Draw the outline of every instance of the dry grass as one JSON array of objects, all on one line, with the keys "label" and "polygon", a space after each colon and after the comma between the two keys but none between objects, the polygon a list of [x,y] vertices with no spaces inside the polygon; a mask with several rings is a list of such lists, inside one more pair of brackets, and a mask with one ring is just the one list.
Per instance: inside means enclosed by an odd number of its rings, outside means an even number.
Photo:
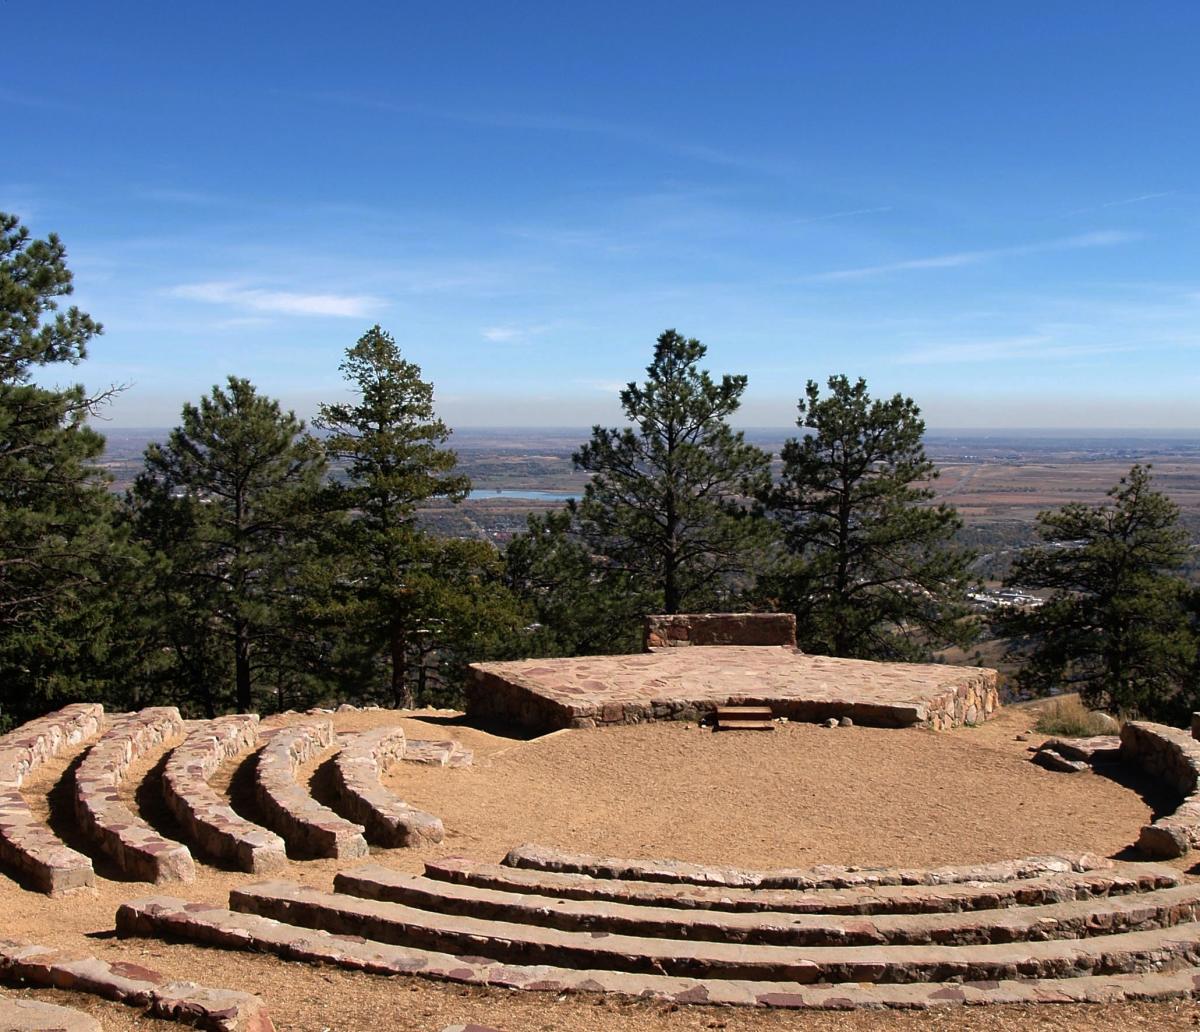
[{"label": "dry grass", "polygon": [[1103,712],[1088,709],[1076,695],[1057,697],[1043,707],[1040,711],[1035,729],[1044,734],[1065,737],[1088,737],[1113,734],[1119,725],[1114,724],[1114,718]]}]

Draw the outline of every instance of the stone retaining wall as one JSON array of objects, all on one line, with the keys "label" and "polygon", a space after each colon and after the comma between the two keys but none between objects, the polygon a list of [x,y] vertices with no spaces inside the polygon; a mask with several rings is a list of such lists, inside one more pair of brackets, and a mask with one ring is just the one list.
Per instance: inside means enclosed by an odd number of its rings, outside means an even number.
[{"label": "stone retaining wall", "polygon": [[402,727],[377,728],[354,736],[335,758],[333,769],[335,787],[339,794],[339,806],[351,818],[364,826],[369,840],[385,847],[399,847],[441,842],[444,836],[443,822],[433,815],[410,806],[380,783],[381,774],[405,757],[406,738]]},{"label": "stone retaining wall", "polygon": [[666,647],[735,645],[796,647],[796,617],[790,613],[705,613],[701,614],[668,614],[647,616],[644,623],[643,644],[647,650]]},{"label": "stone retaining wall", "polygon": [[258,758],[255,783],[256,798],[265,822],[283,837],[294,856],[352,858],[367,855],[368,850],[363,827],[345,820],[318,802],[297,780],[297,769],[335,744],[331,721],[321,720],[272,731]]},{"label": "stone retaining wall", "polygon": [[1149,722],[1128,721],[1121,728],[1121,759],[1135,764],[1152,777],[1159,780],[1181,797],[1181,804],[1171,813],[1142,828],[1137,843],[1138,850],[1153,858],[1162,859],[1184,856],[1200,843],[1200,745],[1187,731]]},{"label": "stone retaining wall", "polygon": [[115,860],[123,873],[135,878],[158,883],[174,881],[191,882],[195,876],[194,862],[186,846],[160,835],[119,800],[119,790],[129,767],[184,734],[184,723],[176,707],[147,708],[126,718],[106,733],[88,752],[76,771],[74,800],[76,816],[83,830],[101,849]]},{"label": "stone retaining wall", "polygon": [[54,895],[93,886],[95,881],[91,859],[66,846],[44,822],[34,817],[21,791],[24,779],[58,754],[100,733],[104,712],[99,704],[71,704],[56,712],[26,724],[0,739],[0,859],[23,874],[36,889]]},{"label": "stone retaining wall", "polygon": [[236,865],[242,871],[264,873],[284,866],[287,860],[284,842],[279,836],[241,817],[209,786],[209,781],[223,763],[255,748],[258,741],[258,715],[243,714],[206,721],[189,733],[185,741],[169,757],[163,775],[163,795],[169,809],[203,853]]}]

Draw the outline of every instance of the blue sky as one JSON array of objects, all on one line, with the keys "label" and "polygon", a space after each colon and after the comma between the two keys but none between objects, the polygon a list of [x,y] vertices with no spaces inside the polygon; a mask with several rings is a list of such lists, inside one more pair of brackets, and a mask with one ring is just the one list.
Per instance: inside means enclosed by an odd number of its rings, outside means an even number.
[{"label": "blue sky", "polygon": [[173,425],[181,404],[234,372],[308,416],[319,400],[341,396],[340,354],[378,321],[436,385],[440,411],[452,425],[576,425],[617,419],[616,389],[641,375],[658,331],[672,326],[709,344],[709,368],[749,374],[743,424],[788,425],[805,381],[838,372],[865,376],[875,392],[912,394],[933,426],[1200,427],[1200,74],[1200,6],[1193,2],[668,4],[110,3],[6,1],[0,7],[6,50],[0,93],[8,140],[0,167],[0,209],[19,212],[36,233],[59,232],[68,246],[80,303],[107,326],[76,375],[91,386],[132,383],[109,413],[113,426]]}]

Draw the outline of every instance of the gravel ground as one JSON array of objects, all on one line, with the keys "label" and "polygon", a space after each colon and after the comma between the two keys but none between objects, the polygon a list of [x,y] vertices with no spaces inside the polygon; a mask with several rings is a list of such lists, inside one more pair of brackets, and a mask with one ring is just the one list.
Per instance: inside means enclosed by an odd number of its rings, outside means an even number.
[{"label": "gravel ground", "polygon": [[[937,864],[981,861],[1063,850],[1121,854],[1153,811],[1137,784],[1125,785],[1091,774],[1056,776],[1028,763],[1028,744],[1014,739],[1033,722],[1029,710],[1009,709],[983,728],[940,733],[789,725],[769,733],[715,733],[672,723],[559,734],[528,742],[499,738],[456,724],[449,713],[402,720],[411,737],[457,738],[476,751],[475,767],[458,771],[401,764],[387,779],[398,794],[446,820],[447,842],[429,849],[380,851],[373,860],[414,872],[429,855],[465,855],[494,860],[520,841],[626,856],[661,856],[755,867],[833,863]],[[1194,1028],[1200,1021],[1200,1007],[1187,1003],[952,1009],[937,1012],[812,1014],[671,1006],[606,998],[569,997],[456,987],[401,977],[387,979],[214,949],[111,937],[114,910],[121,900],[161,893],[220,903],[247,876],[200,865],[196,884],[174,888],[102,879],[95,895],[52,901],[0,877],[2,935],[150,966],[174,977],[256,992],[267,998],[279,1029],[291,1032],[375,1032],[379,1029],[432,1030],[472,1022],[512,1032],[566,1030],[808,1029],[813,1030]],[[27,995],[82,1007],[116,1030],[178,1027],[143,1017],[137,1009],[39,989]],[[61,778],[74,758],[67,758],[28,785],[28,798],[69,839],[72,835]],[[336,861],[293,863],[287,876],[319,888],[331,886]],[[242,773],[230,766],[214,782],[249,814]],[[338,714],[340,731],[395,722],[394,713]],[[145,790],[128,797],[168,835],[169,820]],[[161,757],[148,757],[137,769],[152,776]]]}]

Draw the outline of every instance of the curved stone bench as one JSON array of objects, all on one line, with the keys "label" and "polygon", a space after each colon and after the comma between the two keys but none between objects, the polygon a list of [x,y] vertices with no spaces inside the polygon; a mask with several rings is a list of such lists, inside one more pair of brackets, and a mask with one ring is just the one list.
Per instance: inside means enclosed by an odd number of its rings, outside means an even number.
[{"label": "curved stone bench", "polygon": [[569,931],[418,910],[414,908],[314,890],[289,882],[268,882],[231,890],[230,909],[336,934],[360,936],[376,941],[521,964],[551,963],[560,966],[719,979],[776,980],[797,983],[987,981],[1019,976],[1029,978],[1155,970],[1170,964],[1195,963],[1200,957],[1200,925],[1189,923],[1089,937],[978,945],[892,945],[787,947]]},{"label": "curved stone bench", "polygon": [[21,791],[25,779],[54,757],[99,733],[104,716],[100,704],[81,703],[72,705],[26,724],[0,739],[0,859],[21,873],[40,891],[55,895],[93,886],[95,878],[91,859],[65,845],[44,822],[34,817]]},{"label": "curved stone bench", "polygon": [[145,709],[122,719],[88,750],[76,772],[74,794],[76,816],[85,833],[107,854],[113,858],[123,873],[136,879],[159,883],[175,881],[191,882],[195,876],[194,861],[186,846],[159,834],[119,800],[118,791],[131,765],[184,733],[184,724],[176,707],[159,707]]},{"label": "curved stone bench", "polygon": [[1137,850],[1155,859],[1168,859],[1183,856],[1200,843],[1200,744],[1186,731],[1159,724],[1139,721],[1128,721],[1121,728],[1121,759],[1134,764],[1183,799],[1173,812],[1141,828],[1137,842]]},{"label": "curved stone bench", "polygon": [[286,865],[287,860],[284,842],[278,835],[241,817],[209,786],[209,781],[223,763],[255,748],[258,741],[258,716],[253,713],[212,719],[190,732],[184,742],[170,754],[163,772],[163,791],[165,802],[176,819],[186,830],[191,841],[206,855],[234,864],[241,870],[256,873],[266,873]]},{"label": "curved stone bench", "polygon": [[171,980],[158,972],[138,964],[120,961],[112,962],[93,957],[73,957],[43,946],[0,939],[0,978],[20,986],[32,985],[84,992],[138,1007],[148,1007],[150,1016],[178,1020],[191,1026],[216,1032],[274,1032],[274,1026],[261,998],[246,992],[207,987],[184,981]]},{"label": "curved stone bench", "polygon": [[921,869],[822,866],[795,870],[756,871],[723,866],[710,866],[672,860],[620,859],[573,853],[555,848],[525,844],[512,848],[502,862],[507,866],[544,871],[581,874],[597,878],[669,883],[771,889],[812,889],[899,885],[942,885],[969,882],[1005,882],[1052,874],[1112,868],[1113,861],[1088,854],[1034,857],[984,864]]},{"label": "curved stone bench", "polygon": [[336,874],[334,892],[425,911],[572,932],[605,933],[651,939],[679,939],[752,945],[801,946],[856,946],[979,945],[1049,939],[1084,938],[1171,926],[1193,920],[1200,911],[1200,885],[1186,885],[1134,895],[981,911],[911,914],[855,915],[756,913],[686,910],[595,901],[570,901],[441,882],[374,865]]},{"label": "curved stone bench", "polygon": [[[359,935],[339,935],[321,930],[308,930],[268,918],[165,897],[157,897],[120,905],[116,921],[118,934],[195,942],[260,953],[269,952],[287,960],[320,963],[387,976],[414,974],[451,983],[554,993],[601,992],[674,1004],[705,1004],[814,1010],[878,1009],[883,1008],[918,1009],[983,1004],[1113,1003],[1124,1000],[1185,999],[1196,995],[1200,971],[1185,960],[1193,946],[1156,953],[1155,942],[1163,942],[1162,933],[1141,933],[1140,949],[1104,954],[1103,943],[1089,940],[1082,955],[1073,956],[1054,944],[1066,958],[1059,977],[1029,978],[1016,969],[999,979],[977,982],[951,980],[914,983],[805,983],[693,978],[547,965],[515,965],[475,955],[467,956],[365,940]],[[1155,964],[1179,965],[1159,971]]]},{"label": "curved stone bench", "polygon": [[296,778],[298,768],[334,744],[332,724],[326,719],[279,729],[263,734],[267,741],[259,753],[255,779],[255,795],[265,823],[282,836],[292,854],[303,857],[357,858],[369,852],[362,826],[347,821],[317,801]]},{"label": "curved stone bench", "polygon": [[1113,869],[1048,874],[1038,877],[997,883],[981,881],[932,886],[913,884],[864,886],[844,889],[759,889],[595,878],[588,875],[517,868],[454,857],[427,860],[424,865],[426,878],[516,893],[558,899],[606,901],[634,905],[699,910],[820,914],[884,914],[960,912],[1041,905],[1140,893],[1178,885],[1182,876],[1172,868],[1154,864],[1123,864]]},{"label": "curved stone bench", "polygon": [[334,781],[342,809],[353,820],[363,825],[369,841],[387,847],[405,847],[441,842],[444,837],[444,826],[439,818],[409,805],[380,784],[380,775],[404,758],[407,745],[403,728],[391,727],[365,732],[355,736],[335,758],[333,767]]}]

